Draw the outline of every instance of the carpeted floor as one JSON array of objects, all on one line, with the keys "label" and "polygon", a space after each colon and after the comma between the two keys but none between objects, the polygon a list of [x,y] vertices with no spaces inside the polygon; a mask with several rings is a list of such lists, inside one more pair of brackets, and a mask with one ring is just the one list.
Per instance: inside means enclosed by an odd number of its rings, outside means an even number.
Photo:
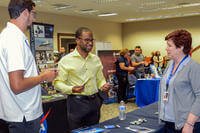
[{"label": "carpeted floor", "polygon": [[[103,104],[101,110],[101,115],[100,122],[103,122],[104,121],[118,116],[118,109],[119,103],[112,103],[108,104]],[[135,101],[131,101],[127,103],[126,106],[126,112],[129,112],[134,110],[138,108],[137,107],[135,103],[133,102]]]}]

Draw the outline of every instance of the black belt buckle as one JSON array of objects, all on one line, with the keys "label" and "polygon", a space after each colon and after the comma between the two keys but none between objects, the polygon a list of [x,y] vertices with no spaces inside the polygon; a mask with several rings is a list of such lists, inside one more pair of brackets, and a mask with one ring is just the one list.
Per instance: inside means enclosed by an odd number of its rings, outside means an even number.
[{"label": "black belt buckle", "polygon": [[74,95],[75,98],[80,99],[86,99],[82,96],[80,95]]},{"label": "black belt buckle", "polygon": [[90,99],[94,99],[96,96],[96,94],[94,94],[87,97]]},{"label": "black belt buckle", "polygon": [[78,99],[86,99],[86,100],[90,99],[94,99],[97,95],[98,94],[94,94],[89,96],[81,95],[70,95],[73,96]]}]

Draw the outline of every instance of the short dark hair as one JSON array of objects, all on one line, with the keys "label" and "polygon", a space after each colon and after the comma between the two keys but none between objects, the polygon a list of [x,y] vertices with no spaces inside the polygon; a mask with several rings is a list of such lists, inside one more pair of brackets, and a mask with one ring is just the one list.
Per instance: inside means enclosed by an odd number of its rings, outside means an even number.
[{"label": "short dark hair", "polygon": [[82,35],[83,32],[92,32],[89,28],[85,27],[81,27],[77,29],[75,33],[75,37],[78,38]]},{"label": "short dark hair", "polygon": [[141,46],[137,45],[139,46],[135,46],[135,48],[137,48],[141,49]]},{"label": "short dark hair", "polygon": [[8,7],[8,11],[11,19],[15,19],[20,16],[21,13],[26,9],[28,9],[29,13],[33,8],[34,6],[35,8],[35,3],[31,0],[10,0]]},{"label": "short dark hair", "polygon": [[192,47],[192,40],[191,33],[188,32],[188,31],[181,29],[177,30],[176,30],[168,34],[165,38],[165,40],[167,40],[171,39],[174,43],[177,48],[181,48],[179,47],[183,46],[183,50],[184,54],[189,54]]}]

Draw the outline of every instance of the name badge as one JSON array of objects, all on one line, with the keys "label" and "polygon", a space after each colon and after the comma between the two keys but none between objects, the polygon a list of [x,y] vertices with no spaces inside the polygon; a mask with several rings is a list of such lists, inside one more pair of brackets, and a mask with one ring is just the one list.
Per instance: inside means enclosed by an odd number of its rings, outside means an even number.
[{"label": "name badge", "polygon": [[164,102],[168,102],[169,96],[169,92],[164,92],[163,99]]}]

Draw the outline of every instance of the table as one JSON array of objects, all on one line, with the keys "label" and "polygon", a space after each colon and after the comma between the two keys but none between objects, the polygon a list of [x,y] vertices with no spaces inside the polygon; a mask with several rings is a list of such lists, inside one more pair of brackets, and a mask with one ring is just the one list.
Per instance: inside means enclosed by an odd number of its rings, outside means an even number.
[{"label": "table", "polygon": [[136,82],[135,89],[135,93],[134,91],[136,98],[136,102],[137,106],[142,107],[148,105],[157,101],[158,101],[159,91],[159,87],[160,79],[138,79]]},{"label": "table", "polygon": [[148,121],[146,123],[142,123],[140,126],[149,128],[154,129],[155,129],[155,133],[163,133],[164,124],[163,123],[159,124],[158,121],[158,114],[156,113],[154,113],[158,111],[158,102],[154,103],[144,107],[131,112],[127,113],[127,119],[122,121],[118,119],[118,117],[111,119],[96,125],[95,125],[91,127],[104,128],[104,125],[119,125],[120,127],[121,128],[109,129],[108,133],[133,133],[135,132],[125,129],[126,126],[127,128],[130,124],[130,122],[137,120],[140,118],[144,118]]},{"label": "table", "polygon": [[51,107],[51,113],[50,111],[48,118],[47,116],[47,121],[48,133],[66,133],[67,129],[67,121],[66,104],[66,97],[60,97],[62,98],[58,98],[45,102],[43,102],[43,111],[45,115]]}]

